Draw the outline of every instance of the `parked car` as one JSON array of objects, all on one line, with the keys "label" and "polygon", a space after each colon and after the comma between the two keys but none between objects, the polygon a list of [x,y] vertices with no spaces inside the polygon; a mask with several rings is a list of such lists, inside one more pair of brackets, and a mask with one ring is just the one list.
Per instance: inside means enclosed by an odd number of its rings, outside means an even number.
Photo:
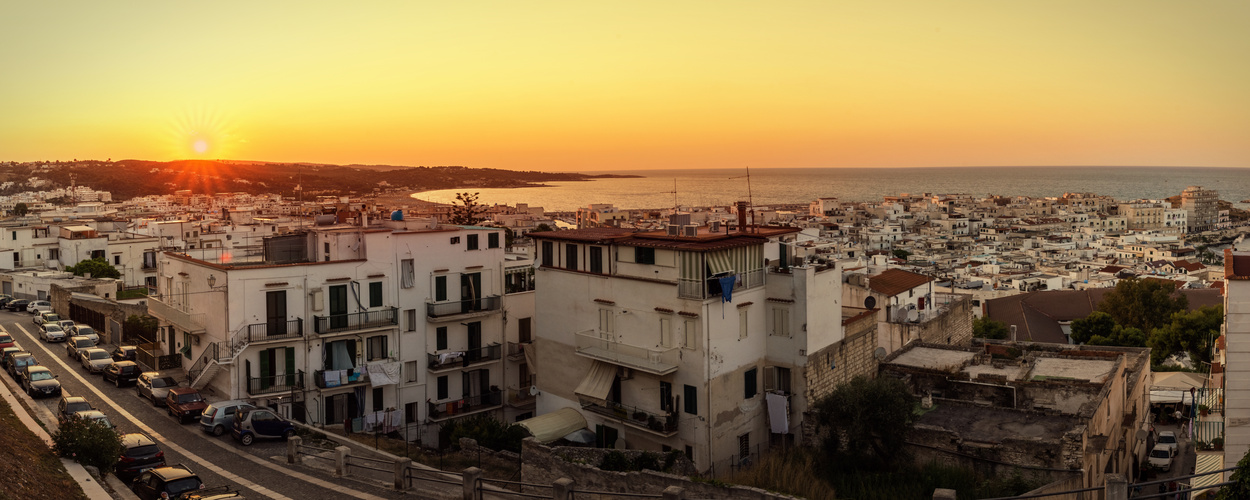
[{"label": "parked car", "polygon": [[[74,321],[69,319],[62,319],[56,322],[62,327],[62,329],[68,332],[73,332],[76,325]],[[92,339],[95,340],[98,342],[98,339]]]},{"label": "parked car", "polygon": [[95,409],[85,398],[73,396],[63,396],[59,402],[57,415],[58,421],[63,422],[81,412]]},{"label": "parked car", "polygon": [[25,299],[16,299],[9,302],[5,305],[5,308],[10,311],[25,311],[29,304],[29,300]]},{"label": "parked car", "polygon": [[61,386],[55,375],[46,367],[39,365],[28,366],[22,373],[20,379],[20,386],[33,398],[37,398],[43,396],[56,396],[61,394]]},{"label": "parked car", "polygon": [[117,426],[111,423],[111,422],[103,412],[94,409],[79,412],[73,417],[85,420],[98,423],[107,428],[115,430]]},{"label": "parked car", "polygon": [[102,373],[107,366],[112,363],[111,357],[108,351],[100,348],[90,348],[79,352],[79,361],[83,368],[92,373]]},{"label": "parked car", "polygon": [[46,324],[40,331],[40,337],[46,342],[61,342],[66,340],[66,335],[59,325],[55,324]]},{"label": "parked car", "polygon": [[0,369],[3,369],[7,371],[8,367],[9,359],[11,353],[26,352],[20,346],[7,347],[0,349]]},{"label": "parked car", "polygon": [[132,361],[112,361],[110,356],[110,362],[104,370],[103,375],[104,382],[113,382],[118,389],[124,385],[136,383],[142,370],[138,364]]},{"label": "parked car", "polygon": [[52,311],[50,302],[45,300],[37,300],[29,302],[26,306],[26,312],[33,314],[38,314],[46,311],[48,312]]},{"label": "parked car", "polygon": [[166,398],[166,405],[168,409],[168,413],[178,419],[180,423],[184,423],[189,419],[198,419],[202,414],[207,405],[202,396],[196,389],[185,387],[178,387],[170,389]]},{"label": "parked car", "polygon": [[66,355],[71,359],[77,359],[79,352],[86,349],[96,347],[96,343],[87,337],[79,336],[73,336],[66,343]]},{"label": "parked car", "polygon": [[235,415],[231,435],[245,446],[251,445],[256,438],[269,439],[287,439],[295,434],[294,425],[271,410],[263,408],[240,409]]},{"label": "parked car", "polygon": [[1164,431],[1159,433],[1156,443],[1166,445],[1170,448],[1172,455],[1176,455],[1179,451],[1179,444],[1173,431]]},{"label": "parked car", "polygon": [[9,333],[0,331],[0,349],[10,347],[15,347],[16,343]]},{"label": "parked car", "polygon": [[80,336],[90,337],[94,342],[99,343],[99,337],[95,330],[90,326],[78,324],[74,324],[72,328],[64,328],[73,335]]},{"label": "parked car", "polygon": [[50,311],[46,311],[44,312],[38,312],[33,316],[32,321],[35,325],[40,326],[46,323],[58,323],[61,319],[59,315]]},{"label": "parked car", "polygon": [[206,407],[200,419],[201,429],[216,436],[221,436],[228,429],[232,427],[236,411],[243,409],[249,409],[255,407],[243,400],[230,400],[216,402],[211,404]]},{"label": "parked car", "polygon": [[111,353],[111,356],[114,361],[135,361],[135,358],[137,350],[137,346],[116,346]]},{"label": "parked car", "polygon": [[164,454],[155,441],[143,434],[138,433],[122,434],[121,439],[123,450],[115,469],[116,476],[124,481],[130,481],[141,473],[146,470],[165,466]]},{"label": "parked car", "polygon": [[1166,472],[1169,471],[1173,461],[1174,455],[1172,448],[1167,445],[1168,444],[1156,444],[1149,454],[1148,461],[1151,466]]},{"label": "parked car", "polygon": [[32,353],[23,351],[12,355],[6,365],[6,369],[15,381],[20,381],[23,373],[31,366],[37,366],[38,362]]},{"label": "parked car", "polygon": [[203,484],[199,477],[187,467],[182,465],[152,468],[142,472],[132,481],[131,490],[142,500],[154,500],[168,498],[177,498],[184,493],[196,491],[204,488]]},{"label": "parked car", "polygon": [[12,296],[7,294],[0,294],[0,307],[5,307],[10,302],[16,299]]},{"label": "parked car", "polygon": [[228,486],[219,486],[199,490],[192,492],[184,493],[179,500],[219,500],[240,499],[244,498],[237,490],[230,490]]},{"label": "parked car", "polygon": [[178,386],[178,382],[170,376],[161,376],[159,372],[145,372],[141,374],[136,386],[136,391],[139,396],[149,398],[152,402],[153,406],[161,406],[165,404],[166,398],[170,389]]}]

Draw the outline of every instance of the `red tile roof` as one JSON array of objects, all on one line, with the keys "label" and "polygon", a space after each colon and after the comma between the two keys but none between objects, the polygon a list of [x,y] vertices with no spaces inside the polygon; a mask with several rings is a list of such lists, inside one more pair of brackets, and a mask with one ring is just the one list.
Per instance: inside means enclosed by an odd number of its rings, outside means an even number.
[{"label": "red tile roof", "polygon": [[1250,253],[1235,252],[1231,249],[1225,249],[1225,276],[1228,279],[1241,280],[1250,280]]},{"label": "red tile roof", "polygon": [[933,281],[932,277],[927,276],[899,269],[889,269],[877,275],[870,276],[869,281],[869,288],[888,297],[904,292]]}]

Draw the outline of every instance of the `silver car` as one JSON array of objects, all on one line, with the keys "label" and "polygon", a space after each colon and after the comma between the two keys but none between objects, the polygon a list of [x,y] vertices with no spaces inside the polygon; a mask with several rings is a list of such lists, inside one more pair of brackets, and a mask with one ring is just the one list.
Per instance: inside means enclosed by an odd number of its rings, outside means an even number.
[{"label": "silver car", "polygon": [[92,327],[85,325],[76,324],[71,328],[66,328],[66,330],[72,332],[76,336],[84,336],[90,338],[98,344],[99,343],[99,339],[98,335]]},{"label": "silver car", "polygon": [[144,372],[140,376],[136,384],[136,391],[138,396],[149,398],[152,402],[153,406],[164,406],[169,390],[178,386],[178,382],[173,377],[163,376],[158,372]]},{"label": "silver car", "polygon": [[47,342],[61,342],[66,340],[66,336],[64,330],[58,325],[54,323],[47,323],[40,331],[40,337]]},{"label": "silver car", "polygon": [[213,403],[206,407],[201,416],[200,423],[202,430],[216,436],[220,436],[233,426],[234,417],[237,410],[242,409],[254,408],[254,406],[242,400],[227,400]]},{"label": "silver car", "polygon": [[111,356],[107,350],[99,348],[89,348],[79,352],[79,360],[83,367],[91,373],[102,373],[107,366],[113,362]]}]

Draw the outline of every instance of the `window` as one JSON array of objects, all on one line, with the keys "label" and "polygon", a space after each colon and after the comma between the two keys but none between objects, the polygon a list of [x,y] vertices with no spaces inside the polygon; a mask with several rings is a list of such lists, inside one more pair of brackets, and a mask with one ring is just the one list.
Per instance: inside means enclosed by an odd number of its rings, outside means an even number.
[{"label": "window", "polygon": [[405,416],[405,421],[410,423],[413,422],[418,422],[420,421],[418,413],[419,411],[419,403],[415,402],[410,403],[406,403],[404,412]]},{"label": "window", "polygon": [[752,368],[744,373],[744,399],[752,399],[757,393],[758,368]]},{"label": "window", "polygon": [[788,308],[782,307],[775,307],[771,309],[773,314],[770,335],[790,337],[789,316],[789,312]]},{"label": "window", "polygon": [[405,310],[405,314],[407,322],[407,331],[416,331],[417,318],[416,309],[409,309]]},{"label": "window", "polygon": [[565,255],[565,268],[569,270],[578,270],[578,251],[577,253],[578,247],[574,244],[566,244]]},{"label": "window", "polygon": [[672,347],[673,342],[672,327],[672,321],[668,318],[660,318],[660,345],[663,347]]},{"label": "window", "polygon": [[403,259],[401,262],[400,279],[402,288],[413,288],[415,285],[415,280],[414,259]]},{"label": "window", "polygon": [[655,248],[649,248],[635,247],[634,251],[635,253],[635,262],[639,264],[655,264]]},{"label": "window", "polygon": [[382,411],[385,408],[384,404],[384,400],[383,387],[377,387],[372,390],[373,411],[376,412]]},{"label": "window", "polygon": [[448,380],[448,376],[440,376],[437,380],[437,400],[444,400],[448,398],[449,393]]},{"label": "window", "polygon": [[548,241],[544,241],[542,244],[542,266],[550,267],[554,266],[554,246],[552,242]]},{"label": "window", "polygon": [[602,247],[592,246],[589,249],[589,269],[591,273],[601,274],[603,273],[602,254]]},{"label": "window", "polygon": [[698,414],[697,395],[697,388],[689,385],[684,385],[684,395],[683,400],[684,412],[689,414],[696,415]]},{"label": "window", "polygon": [[499,248],[500,244],[499,239],[499,232],[493,232],[488,234],[488,248]]},{"label": "window", "polygon": [[369,307],[381,307],[383,304],[383,283],[379,281],[380,282],[369,282]]},{"label": "window", "polygon": [[612,309],[600,309],[600,320],[599,329],[601,334],[605,333],[610,334],[614,332],[614,315]]},{"label": "window", "polygon": [[684,449],[685,454],[688,460],[694,461],[693,460],[693,450],[692,446],[687,445]]},{"label": "window", "polygon": [[698,349],[698,335],[697,322],[692,319],[685,319],[683,330],[684,338],[683,347],[690,349]]},{"label": "window", "polygon": [[436,329],[436,350],[444,350],[448,349],[448,327],[443,326]]},{"label": "window", "polygon": [[404,370],[406,374],[406,382],[417,382],[418,378],[419,370],[418,361],[407,361],[404,365]]},{"label": "window", "polygon": [[785,394],[789,394],[791,389],[790,380],[790,369],[782,367],[766,367],[765,372],[764,390],[769,391],[776,391]]},{"label": "window", "polygon": [[[114,255],[114,265],[120,265],[121,263],[121,256],[119,255]],[[56,258],[55,254],[50,254],[50,258],[54,259]]]},{"label": "window", "polygon": [[388,357],[387,342],[387,335],[379,335],[367,338],[368,346],[367,348],[368,354],[369,361],[381,359]]},{"label": "window", "polygon": [[447,276],[435,276],[435,302],[447,301]]},{"label": "window", "polygon": [[739,339],[743,339],[747,338],[748,334],[748,311],[749,307],[743,307],[739,309]]},{"label": "window", "polygon": [[479,241],[479,235],[475,234],[468,234],[467,237],[467,250],[478,250],[479,248],[478,239]]},{"label": "window", "polygon": [[739,459],[746,459],[750,454],[750,448],[749,432],[738,437],[739,445]]},{"label": "window", "polygon": [[460,242],[460,236],[450,237],[450,244],[453,245],[458,245]]},{"label": "window", "polygon": [[518,338],[519,342],[523,343],[532,342],[532,318],[527,317],[518,319],[518,325],[519,331]]},{"label": "window", "polygon": [[672,386],[670,382],[660,381],[660,410],[664,412],[671,412],[673,409]]}]

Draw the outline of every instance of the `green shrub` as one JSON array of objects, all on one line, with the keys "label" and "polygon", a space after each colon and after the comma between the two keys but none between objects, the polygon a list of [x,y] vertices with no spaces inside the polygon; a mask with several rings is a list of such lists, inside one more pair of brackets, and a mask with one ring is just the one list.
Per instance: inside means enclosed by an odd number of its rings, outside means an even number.
[{"label": "green shrub", "polygon": [[660,456],[656,453],[648,451],[642,453],[633,460],[632,466],[632,470],[646,470],[661,471],[665,470],[660,466]]},{"label": "green shrub", "polygon": [[521,449],[521,442],[528,435],[524,428],[514,424],[505,423],[486,414],[477,414],[464,419],[450,421],[442,425],[439,430],[440,442],[448,444],[453,447],[457,447],[460,439],[465,437],[473,439],[481,446],[494,450],[506,450],[519,453]]},{"label": "green shrub", "polygon": [[80,463],[98,468],[102,474],[112,471],[119,459],[123,449],[120,437],[114,430],[97,422],[75,418],[71,418],[60,425],[58,431],[52,435],[54,452],[63,457],[74,459]]},{"label": "green shrub", "polygon": [[616,450],[612,450],[605,454],[598,468],[607,471],[630,471],[632,466],[631,461],[620,451]]}]

